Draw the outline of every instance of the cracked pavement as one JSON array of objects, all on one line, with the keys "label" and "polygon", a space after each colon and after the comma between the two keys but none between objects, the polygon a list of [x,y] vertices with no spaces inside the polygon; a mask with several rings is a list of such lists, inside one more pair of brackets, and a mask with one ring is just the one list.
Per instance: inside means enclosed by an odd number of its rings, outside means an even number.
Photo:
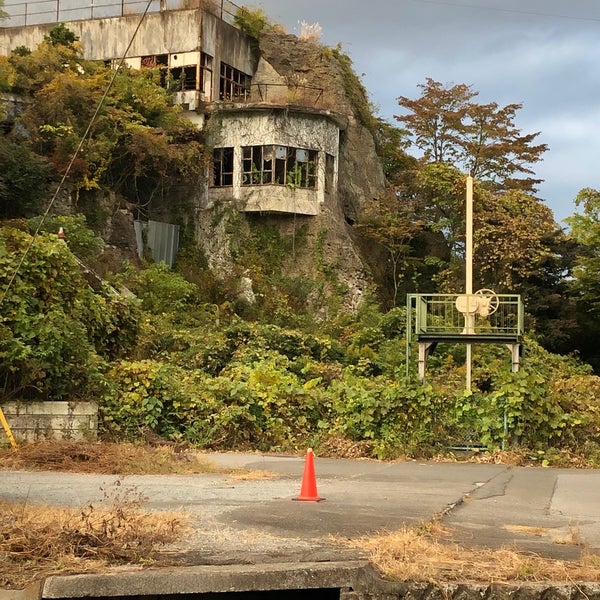
[{"label": "cracked pavement", "polygon": [[366,460],[315,459],[316,483],[323,502],[292,502],[300,491],[305,457],[273,455],[225,453],[205,455],[220,467],[265,472],[264,477],[242,476],[235,472],[220,474],[138,476],[115,476],[46,472],[3,472],[0,481],[0,498],[11,502],[79,506],[101,501],[125,490],[145,496],[144,505],[149,510],[180,510],[189,513],[193,523],[193,533],[176,548],[190,555],[195,562],[215,563],[227,561],[280,560],[337,560],[345,552],[335,540],[414,526],[437,519],[451,534],[451,539],[466,547],[509,548],[522,550],[553,558],[576,559],[585,551],[600,554],[600,471],[463,463],[398,462],[390,463]]}]

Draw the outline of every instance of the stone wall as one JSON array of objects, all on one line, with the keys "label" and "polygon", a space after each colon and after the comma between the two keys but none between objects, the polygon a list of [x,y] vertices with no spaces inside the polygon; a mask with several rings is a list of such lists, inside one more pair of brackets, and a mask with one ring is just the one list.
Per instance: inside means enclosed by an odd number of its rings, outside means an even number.
[{"label": "stone wall", "polygon": [[[36,441],[42,439],[75,439],[90,438],[94,439],[97,435],[98,419],[98,405],[94,402],[78,402],[56,401],[34,402],[15,401],[2,403],[1,407],[13,435],[17,441]],[[3,427],[0,427],[0,443],[5,443],[9,440]]]}]

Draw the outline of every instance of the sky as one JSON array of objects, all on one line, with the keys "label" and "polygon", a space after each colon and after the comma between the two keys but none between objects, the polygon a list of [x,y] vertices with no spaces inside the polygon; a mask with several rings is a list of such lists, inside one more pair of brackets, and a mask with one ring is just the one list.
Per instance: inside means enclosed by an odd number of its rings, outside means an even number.
[{"label": "sky", "polygon": [[558,223],[578,210],[574,203],[577,193],[584,187],[600,188],[599,162],[600,153],[600,0],[263,0],[254,2],[247,0],[244,5],[262,8],[272,22],[282,24],[289,33],[300,34],[301,22],[321,25],[321,43],[331,46],[339,44],[352,60],[355,71],[360,77],[381,117],[400,126],[393,116],[399,113],[398,96],[420,97],[419,84],[430,78],[447,85],[466,83],[480,94],[473,100],[481,103],[494,102],[501,106],[513,103],[524,105],[516,114],[515,125],[525,134],[540,132],[535,142],[549,145],[542,162],[532,165],[537,177],[544,180],[537,195],[551,208]]}]

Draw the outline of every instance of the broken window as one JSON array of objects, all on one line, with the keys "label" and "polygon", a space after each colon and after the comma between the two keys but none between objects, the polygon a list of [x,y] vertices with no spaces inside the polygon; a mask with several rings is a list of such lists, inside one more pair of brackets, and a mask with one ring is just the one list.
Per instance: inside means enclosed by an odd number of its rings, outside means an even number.
[{"label": "broken window", "polygon": [[190,65],[188,66],[172,68],[169,72],[170,76],[170,83],[169,88],[178,91],[196,90],[196,79],[197,69],[196,65]]},{"label": "broken window", "polygon": [[220,69],[220,83],[219,96],[220,100],[235,101],[247,101],[250,97],[251,77],[244,73],[227,64],[222,62]]},{"label": "broken window", "polygon": [[215,148],[213,152],[213,187],[224,187],[233,185],[233,177],[234,149],[231,147],[226,147],[222,148]]},{"label": "broken window", "polygon": [[242,148],[242,185],[251,185],[272,184],[287,185],[297,188],[316,188],[317,160],[318,154],[316,150],[301,149],[283,146],[270,146],[247,146]]},{"label": "broken window", "polygon": [[[293,177],[293,182],[288,181],[288,184],[292,184],[302,188],[316,188],[317,168],[316,170],[317,152],[314,150],[296,149],[295,156],[295,161],[292,167]],[[288,168],[288,174],[291,172]]]},{"label": "broken window", "polygon": [[212,100],[212,87],[213,65],[213,57],[201,52],[200,77],[200,88],[203,100],[208,101]]},{"label": "broken window", "polygon": [[168,56],[167,54],[162,54],[160,55],[150,55],[141,57],[141,68],[160,68],[160,84],[162,87],[166,87],[167,78]]}]

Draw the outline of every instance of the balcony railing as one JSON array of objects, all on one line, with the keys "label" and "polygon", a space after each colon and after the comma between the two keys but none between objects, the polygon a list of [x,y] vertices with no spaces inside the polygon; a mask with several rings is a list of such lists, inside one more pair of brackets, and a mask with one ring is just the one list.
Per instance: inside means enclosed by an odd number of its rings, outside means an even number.
[{"label": "balcony railing", "polygon": [[470,341],[509,342],[518,341],[523,334],[524,326],[524,312],[520,295],[496,294],[488,290],[484,290],[480,293],[470,294],[411,294],[407,296],[408,322],[408,341]]},{"label": "balcony railing", "polygon": [[249,101],[254,102],[307,106],[317,106],[322,101],[324,92],[323,88],[300,84],[283,84],[261,83],[252,83]]},{"label": "balcony railing", "polygon": [[[0,21],[0,28],[7,27],[16,27],[70,21],[116,17],[144,13],[149,0],[33,0],[26,2],[10,0],[5,0],[3,9],[8,15],[7,19]],[[239,6],[229,0],[215,0],[211,6],[211,11],[225,21],[232,25]],[[148,12],[153,13],[195,7],[194,3],[187,3],[182,0],[151,0]]]}]

